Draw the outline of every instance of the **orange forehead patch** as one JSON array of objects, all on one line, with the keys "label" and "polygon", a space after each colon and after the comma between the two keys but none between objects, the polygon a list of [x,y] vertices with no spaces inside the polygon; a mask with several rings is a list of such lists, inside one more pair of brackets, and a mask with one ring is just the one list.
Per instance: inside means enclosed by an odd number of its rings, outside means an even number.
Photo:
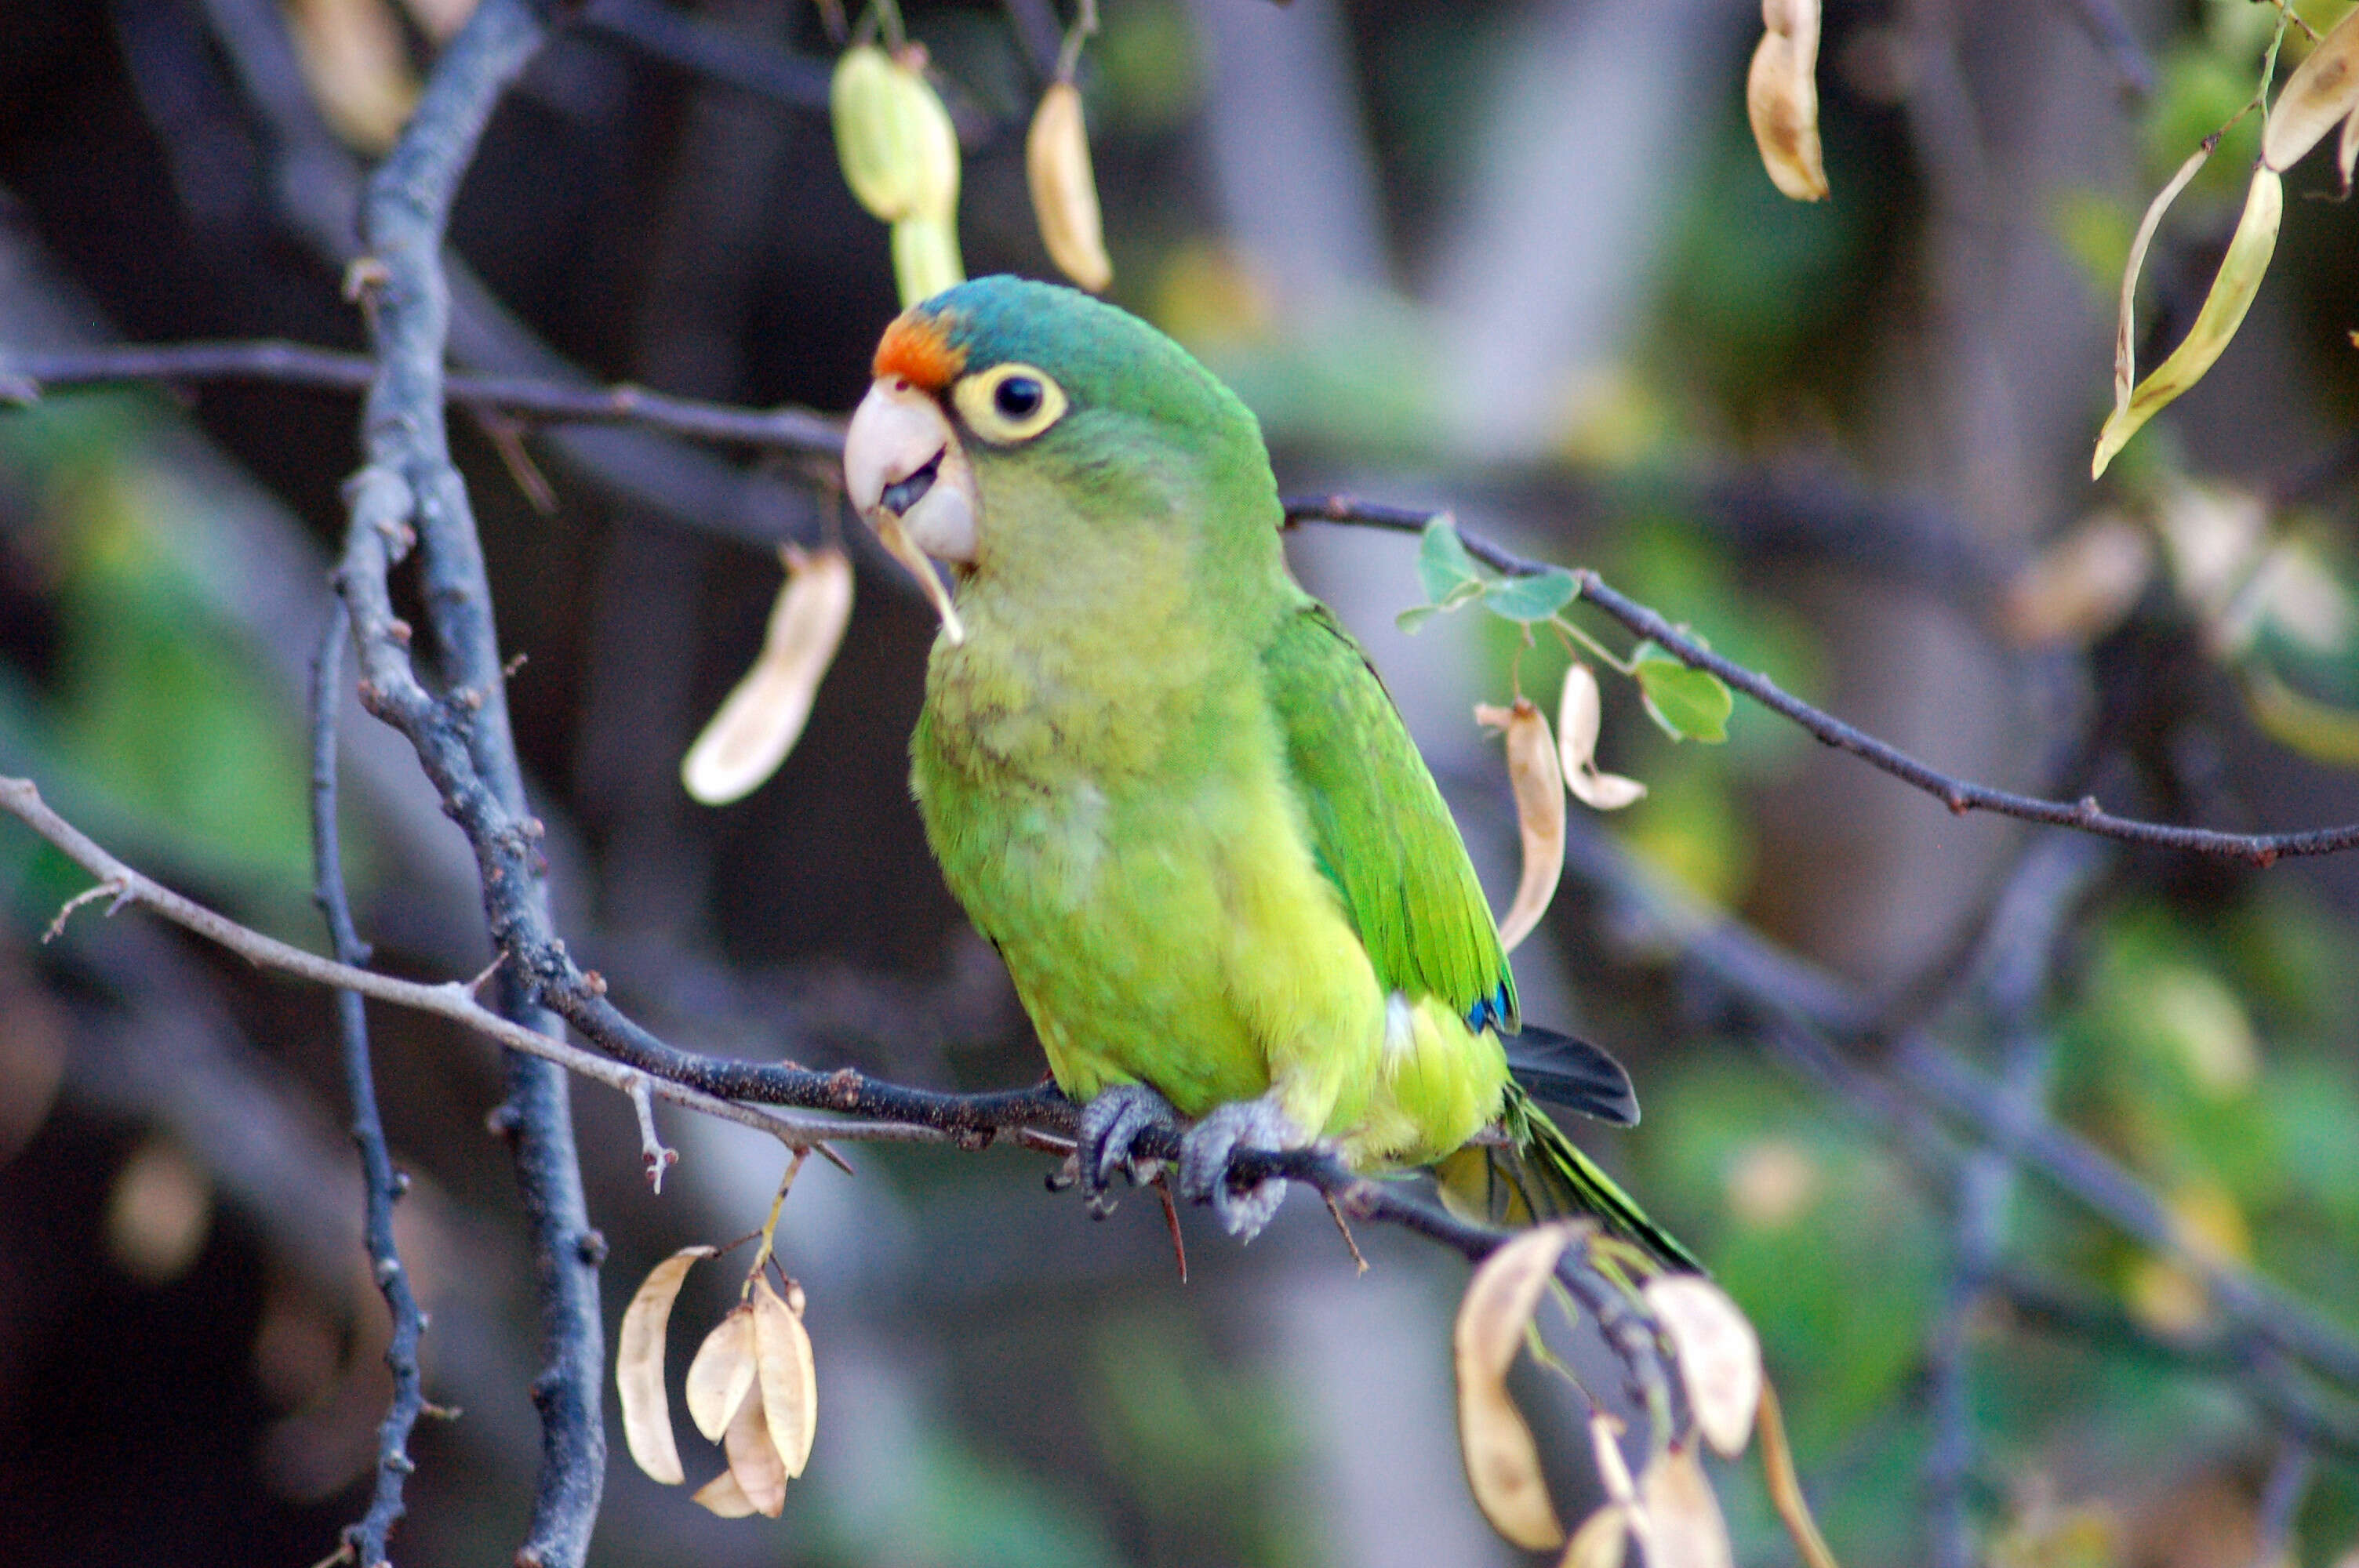
[{"label": "orange forehead patch", "polygon": [[966,351],[949,342],[944,319],[910,311],[897,318],[886,329],[874,360],[873,373],[878,379],[900,375],[927,393],[939,394],[947,388],[964,369]]}]

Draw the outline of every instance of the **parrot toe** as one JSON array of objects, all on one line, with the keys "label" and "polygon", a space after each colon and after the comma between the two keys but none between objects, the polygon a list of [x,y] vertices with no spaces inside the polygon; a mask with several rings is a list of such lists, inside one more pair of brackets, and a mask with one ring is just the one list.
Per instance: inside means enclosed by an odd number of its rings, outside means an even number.
[{"label": "parrot toe", "polygon": [[1299,1147],[1307,1139],[1284,1112],[1265,1098],[1220,1106],[1183,1136],[1180,1175],[1182,1194],[1193,1201],[1209,1202],[1225,1230],[1241,1239],[1251,1240],[1275,1215],[1285,1195],[1288,1183],[1273,1176],[1240,1191],[1230,1180],[1229,1165],[1238,1149],[1279,1150]]},{"label": "parrot toe", "polygon": [[1178,1129],[1180,1119],[1171,1105],[1158,1091],[1141,1084],[1109,1086],[1082,1109],[1075,1154],[1075,1169],[1092,1214],[1098,1218],[1111,1213],[1115,1206],[1107,1190],[1117,1171],[1126,1173],[1135,1186],[1153,1182],[1159,1162],[1134,1160],[1132,1152],[1139,1137],[1152,1128]]}]

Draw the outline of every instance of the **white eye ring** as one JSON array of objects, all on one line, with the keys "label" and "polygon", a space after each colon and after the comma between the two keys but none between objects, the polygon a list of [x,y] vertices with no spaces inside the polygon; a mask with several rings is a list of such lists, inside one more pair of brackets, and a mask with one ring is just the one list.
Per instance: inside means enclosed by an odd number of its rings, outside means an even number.
[{"label": "white eye ring", "polygon": [[953,400],[962,417],[976,434],[993,444],[1010,445],[1033,439],[1055,424],[1068,409],[1068,399],[1060,385],[1045,373],[1028,364],[1011,362],[962,378],[953,388]]}]

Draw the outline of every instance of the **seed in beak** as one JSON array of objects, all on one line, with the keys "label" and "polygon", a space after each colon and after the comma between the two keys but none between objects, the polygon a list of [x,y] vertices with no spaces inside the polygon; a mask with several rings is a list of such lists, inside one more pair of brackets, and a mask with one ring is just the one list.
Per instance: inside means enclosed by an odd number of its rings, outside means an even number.
[{"label": "seed in beak", "polygon": [[937,451],[928,462],[904,479],[883,489],[879,500],[881,507],[897,515],[906,516],[931,488],[937,479],[947,448]]}]

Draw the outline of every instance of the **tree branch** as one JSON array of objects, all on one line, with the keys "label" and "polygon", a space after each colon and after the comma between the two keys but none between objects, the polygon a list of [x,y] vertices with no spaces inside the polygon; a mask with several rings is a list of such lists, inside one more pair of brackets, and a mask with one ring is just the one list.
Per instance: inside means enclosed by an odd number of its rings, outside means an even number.
[{"label": "tree branch", "polygon": [[[2128,843],[2245,860],[2265,868],[2280,858],[2335,853],[2359,847],[2359,823],[2319,829],[2246,835],[2124,818],[2104,811],[2093,795],[2072,803],[2046,800],[1955,778],[1783,691],[1774,681],[1707,649],[1656,611],[1615,591],[1593,569],[1573,570],[1579,596],[1641,638],[1651,640],[1688,666],[1706,671],[1822,741],[1934,796],[1958,816],[1977,810],[2074,829]],[[1343,496],[1287,499],[1288,523],[1316,521],[1411,533],[1422,531],[1435,513],[1359,503]],[[1474,557],[1510,576],[1533,576],[1561,568],[1525,557],[1462,530],[1461,537]]]},{"label": "tree branch", "polygon": [[[525,793],[507,720],[490,593],[468,497],[450,457],[444,415],[443,362],[449,324],[449,291],[440,259],[452,200],[495,103],[544,42],[546,8],[522,0],[482,0],[436,63],[398,142],[367,184],[360,225],[366,254],[347,276],[368,308],[378,370],[368,392],[362,429],[365,465],[353,481],[350,536],[366,559],[387,562],[386,546],[414,525],[421,546],[421,581],[440,674],[454,689],[436,708],[506,815],[522,816]],[[590,1225],[574,1143],[566,1074],[536,1054],[513,1052],[507,1061],[508,1098],[499,1123],[510,1136],[536,1262],[543,1321],[543,1365],[532,1390],[542,1424],[542,1458],[530,1525],[515,1558],[520,1568],[579,1568],[594,1526],[604,1479],[603,1339],[596,1276],[606,1245]],[[511,965],[498,978],[501,1013],[535,1033],[555,1034],[558,1027],[534,1002],[527,984]],[[513,899],[545,925],[548,897],[533,868],[519,867]],[[346,599],[362,636],[386,626],[356,604],[346,571]]]},{"label": "tree branch", "polygon": [[[94,888],[69,902],[67,912],[98,897],[146,908],[254,963],[302,979],[451,1019],[511,1048],[617,1089],[643,1107],[647,1096],[772,1133],[791,1148],[825,1147],[821,1141],[951,1141],[978,1150],[1006,1130],[1016,1144],[1065,1152],[1079,1110],[1052,1087],[962,1095],[886,1085],[850,1071],[822,1072],[700,1056],[668,1046],[601,1001],[600,1027],[617,1030],[648,1067],[643,1071],[531,1032],[475,1002],[468,984],[408,982],[311,954],[245,927],[153,881],[113,856],[48,806],[30,780],[0,777],[0,810],[16,816],[100,880]],[[1460,1218],[1400,1183],[1371,1180],[1323,1150],[1238,1151],[1232,1167],[1244,1181],[1273,1176],[1310,1184],[1352,1219],[1395,1225],[1476,1263],[1516,1233]],[[1669,1386],[1652,1324],[1616,1284],[1573,1250],[1560,1274],[1595,1317],[1625,1368],[1641,1408],[1664,1409]],[[745,1087],[766,1098],[869,1113],[873,1121],[794,1117],[719,1098],[689,1081]],[[1176,1132],[1154,1127],[1137,1140],[1136,1157],[1176,1162],[1181,1151]],[[642,1123],[643,1151],[661,1148]]]},{"label": "tree branch", "polygon": [[97,885],[71,900],[51,929],[52,936],[73,908],[96,900],[111,900],[110,914],[126,905],[143,906],[257,966],[348,993],[439,1016],[468,1028],[510,1050],[529,1054],[630,1097],[647,1084],[656,1098],[770,1134],[794,1151],[833,1141],[942,1141],[949,1133],[923,1123],[849,1121],[828,1117],[801,1117],[733,1101],[687,1084],[650,1075],[522,1026],[477,1002],[472,982],[425,983],[405,980],[310,953],[245,926],[154,881],[105,850],[47,806],[31,780],[0,776],[0,809],[16,816],[98,879]]},{"label": "tree branch", "polygon": [[[802,409],[757,410],[670,395],[627,384],[597,387],[573,386],[542,378],[450,373],[443,379],[448,401],[505,417],[555,424],[630,425],[687,438],[817,456],[841,455],[842,422]],[[253,382],[363,394],[375,378],[375,362],[368,356],[278,341],[236,341],[100,346],[82,350],[19,353],[0,350],[0,401],[30,405],[49,390],[129,383]]]}]

